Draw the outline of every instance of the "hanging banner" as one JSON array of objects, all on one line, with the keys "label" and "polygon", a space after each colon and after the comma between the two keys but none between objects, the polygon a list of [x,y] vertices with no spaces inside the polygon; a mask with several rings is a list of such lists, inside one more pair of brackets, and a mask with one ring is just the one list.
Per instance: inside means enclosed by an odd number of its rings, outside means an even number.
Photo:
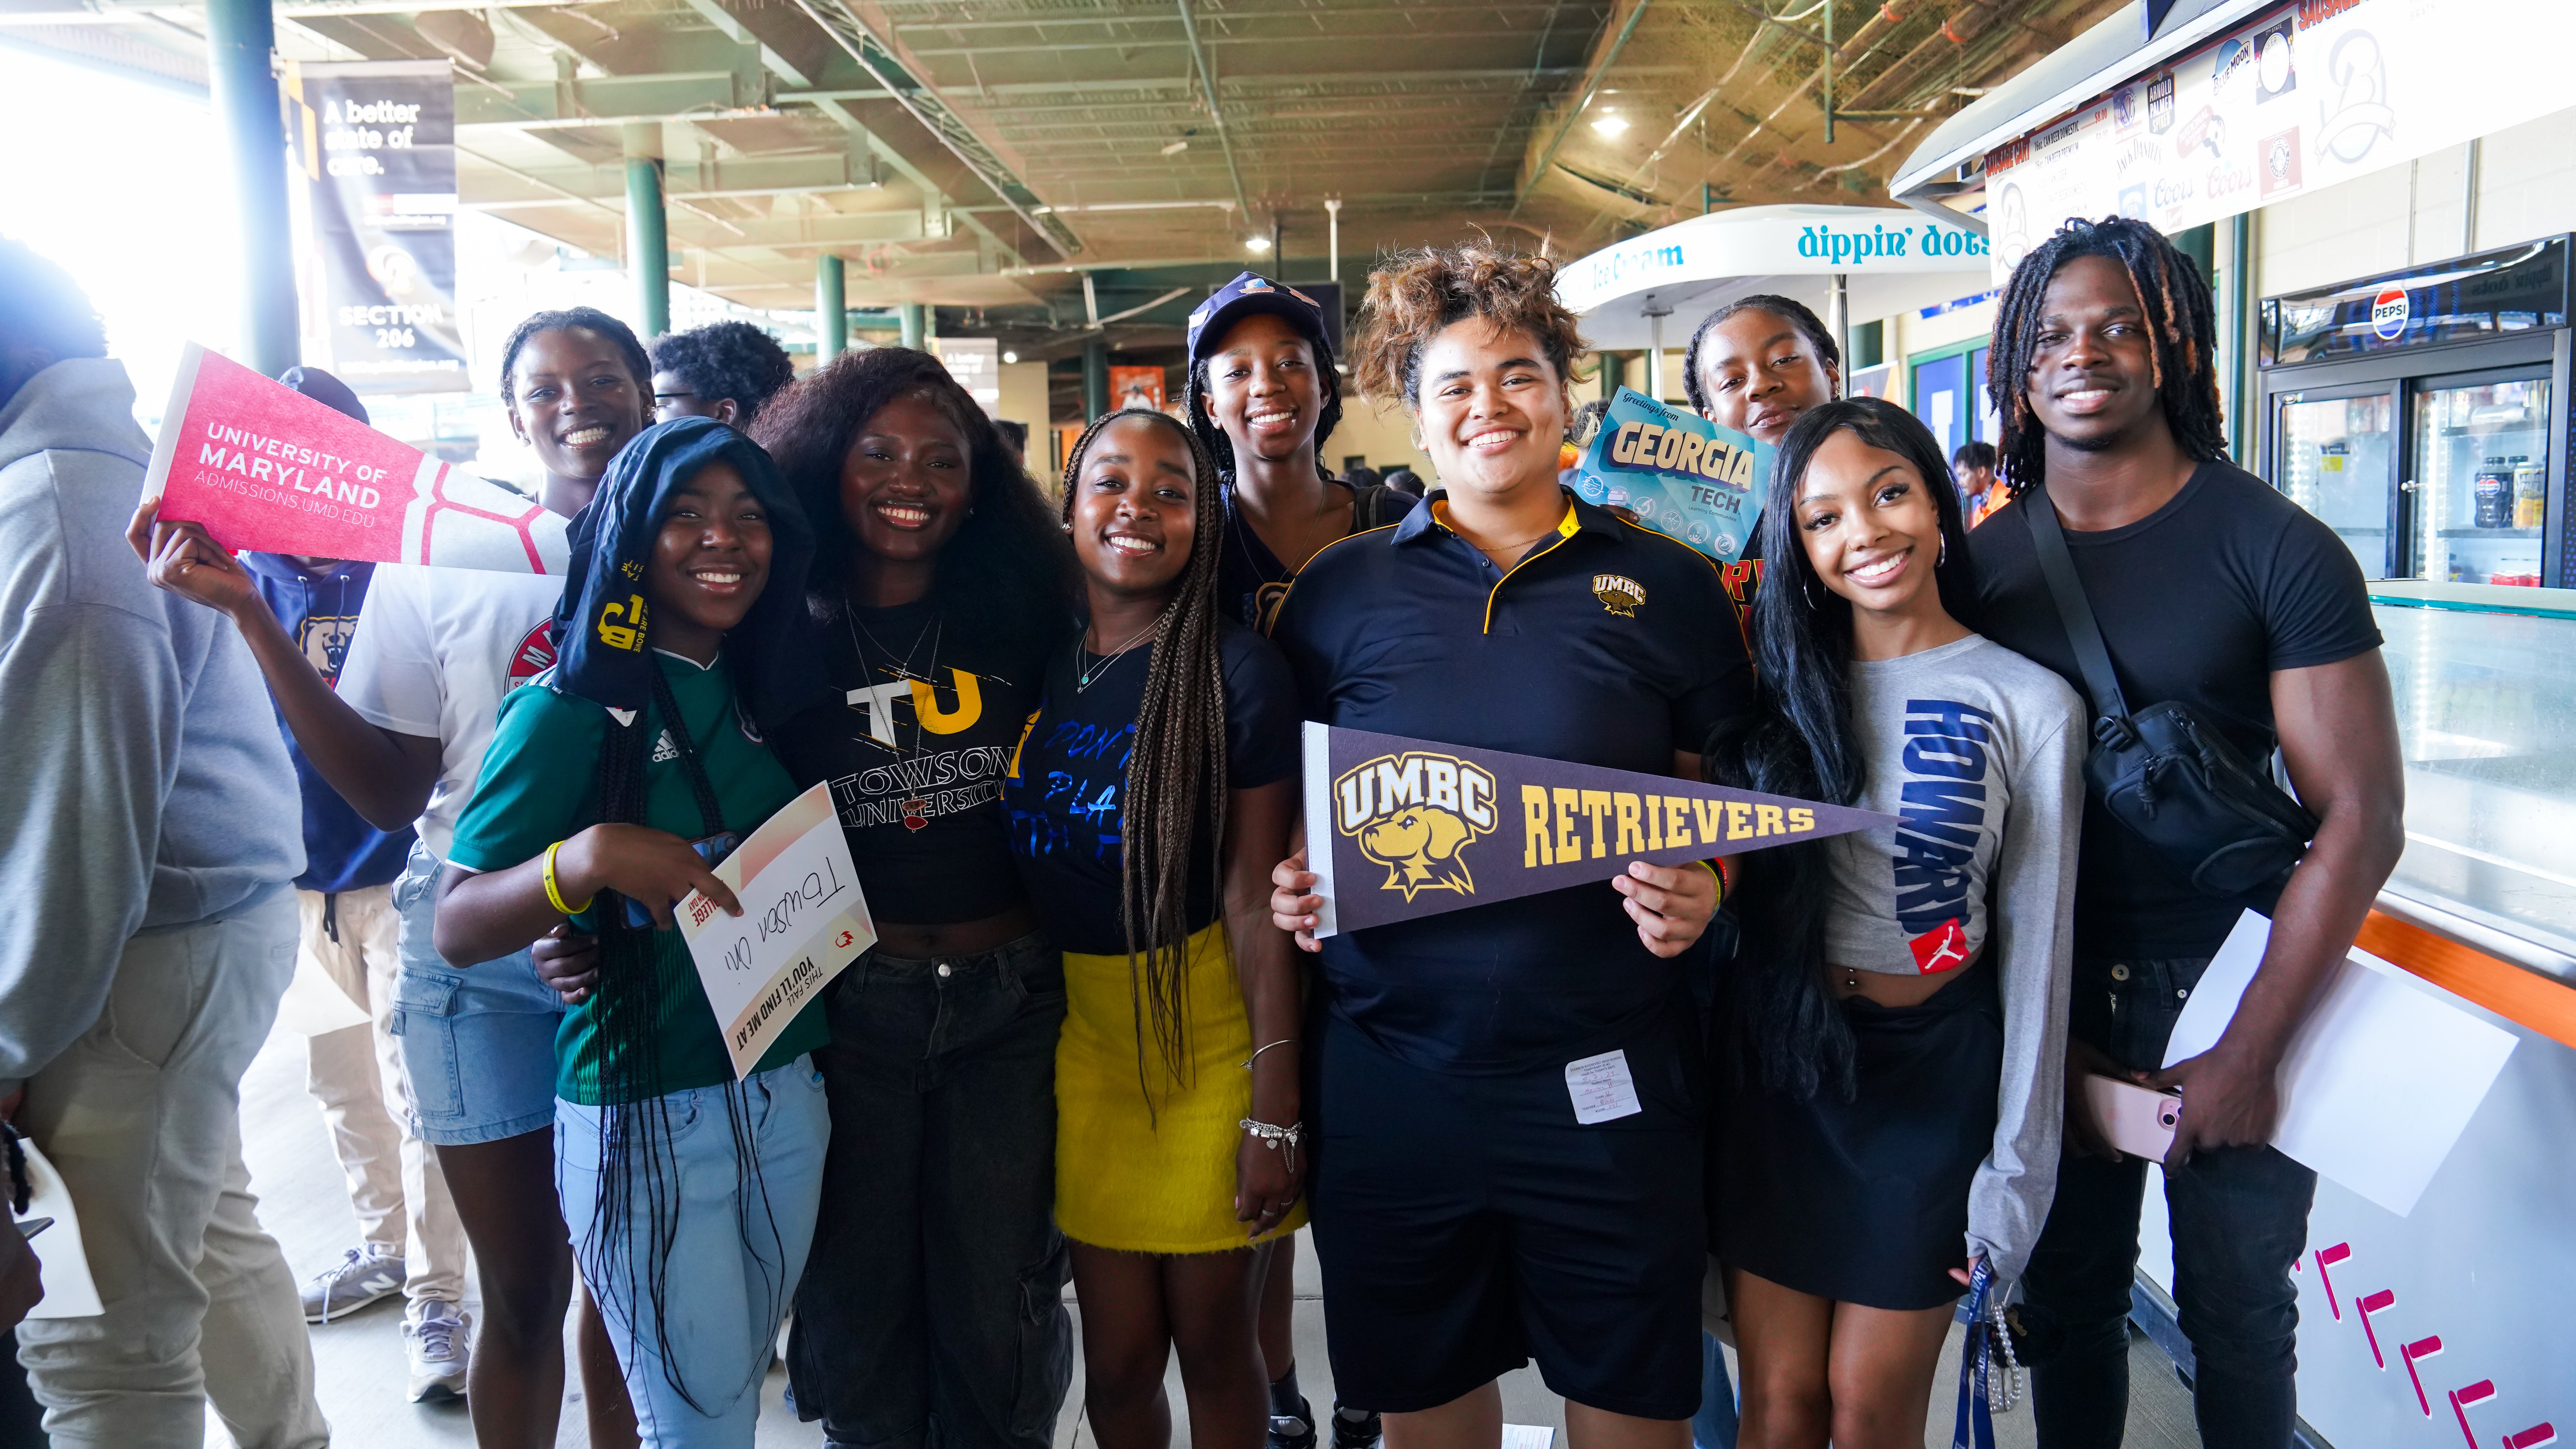
[{"label": "hanging banner", "polygon": [[302,180],[307,320],[306,355],[362,392],[422,393],[466,390],[469,386],[455,300],[457,193],[452,70],[443,60],[286,65],[281,87],[296,168]]},{"label": "hanging banner", "polygon": [[1896,821],[1879,813],[1645,774],[1338,728],[1310,722],[1303,726],[1303,785],[1310,867],[1321,879],[1320,937],[1621,876],[1632,860],[1673,866],[1800,840],[1820,839]]},{"label": "hanging banner", "polygon": [[2421,0],[2303,0],[2281,6],[2210,45],[2132,81],[1988,154],[1985,166],[1994,277],[2000,285],[2024,255],[2068,218],[2125,215],[2174,233],[2415,159],[2557,111],[2565,106],[2565,58],[2576,45],[2576,7],[2563,0],[2481,0],[2474,6],[2426,4]]},{"label": "hanging banner", "polygon": [[1747,435],[1718,427],[1685,407],[1661,403],[1623,386],[1619,388],[1578,463],[1574,489],[1587,503],[1628,508],[1639,523],[1675,538],[1727,565],[1736,563],[1751,538],[1763,507],[1774,450]]},{"label": "hanging banner", "polygon": [[1113,366],[1108,369],[1111,409],[1139,408],[1162,411],[1167,409],[1164,368],[1156,366]]},{"label": "hanging banner", "polygon": [[996,339],[938,338],[931,341],[932,348],[954,380],[963,387],[989,417],[998,418],[1000,403],[1000,344]]},{"label": "hanging banner", "polygon": [[227,550],[559,575],[568,563],[567,520],[498,484],[453,471],[448,465],[199,345],[184,348],[142,492],[159,500],[160,518],[200,523]]}]

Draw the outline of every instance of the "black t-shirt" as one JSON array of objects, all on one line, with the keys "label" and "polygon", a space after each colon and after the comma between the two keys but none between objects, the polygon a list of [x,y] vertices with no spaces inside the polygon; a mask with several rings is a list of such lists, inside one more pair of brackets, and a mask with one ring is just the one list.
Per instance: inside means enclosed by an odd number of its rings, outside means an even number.
[{"label": "black t-shirt", "polygon": [[[2065,535],[2130,709],[2180,700],[2213,724],[2252,761],[2266,760],[2278,744],[2269,692],[2272,672],[2335,663],[2381,644],[2357,562],[2328,527],[2255,477],[2221,460],[2202,464],[2180,492],[2156,513],[2123,528]],[[2076,908],[2076,951],[2084,956],[2191,957],[2214,953],[2244,909],[2272,910],[2272,897],[2216,898],[2199,892],[2182,871],[2087,798]],[[2060,673],[2085,699],[2089,718],[2099,715],[2036,560],[2024,496],[2006,505],[1971,534],[1981,613],[1974,625],[1988,637]]]},{"label": "black t-shirt", "polygon": [[[1077,688],[1076,637],[1049,652],[1042,703],[1021,745],[1005,793],[1011,846],[1042,924],[1062,949],[1085,954],[1122,956],[1129,949],[1121,913],[1124,789],[1153,647],[1147,643],[1104,667],[1087,653],[1082,664],[1097,671],[1088,689]],[[1223,621],[1218,645],[1224,676],[1228,785],[1236,790],[1257,788],[1291,777],[1299,769],[1300,713],[1295,687],[1286,665],[1268,641],[1229,620]],[[1187,909],[1193,933],[1216,919],[1217,885],[1206,866],[1208,841],[1195,843]]]},{"label": "black t-shirt", "polygon": [[[1308,718],[1341,727],[1660,775],[1754,705],[1751,671],[1716,564],[1691,548],[1568,496],[1558,533],[1504,571],[1444,524],[1446,497],[1436,493],[1394,528],[1346,538],[1316,555],[1278,610],[1273,635],[1298,681]],[[1435,1070],[1486,1073],[1561,1063],[1605,1050],[1669,1003],[1682,968],[1645,950],[1616,890],[1607,880],[1338,934],[1324,941],[1317,965],[1325,1003],[1393,1053]]]},{"label": "black t-shirt", "polygon": [[[1263,543],[1237,508],[1231,484],[1220,492],[1225,508],[1224,551],[1220,559],[1218,589],[1219,603],[1229,616],[1253,630],[1264,632],[1296,574]],[[1354,493],[1353,533],[1399,522],[1419,500],[1379,484],[1354,490],[1337,483],[1330,486]]]},{"label": "black t-shirt", "polygon": [[1011,753],[1034,702],[1041,660],[1032,647],[975,638],[945,623],[935,605],[927,600],[886,609],[848,608],[822,631],[830,695],[773,732],[773,746],[801,787],[827,780],[872,912],[881,920],[922,926],[980,920],[1010,909],[1023,899],[998,801]]}]

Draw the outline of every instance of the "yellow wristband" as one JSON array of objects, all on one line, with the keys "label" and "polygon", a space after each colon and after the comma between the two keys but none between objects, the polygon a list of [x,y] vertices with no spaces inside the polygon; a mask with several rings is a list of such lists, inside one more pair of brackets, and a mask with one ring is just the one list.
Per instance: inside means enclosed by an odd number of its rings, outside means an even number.
[{"label": "yellow wristband", "polygon": [[543,869],[543,884],[550,903],[560,912],[569,917],[588,909],[595,898],[586,899],[578,905],[567,903],[560,891],[556,870],[556,855],[566,842],[560,840],[549,846],[545,854]]}]

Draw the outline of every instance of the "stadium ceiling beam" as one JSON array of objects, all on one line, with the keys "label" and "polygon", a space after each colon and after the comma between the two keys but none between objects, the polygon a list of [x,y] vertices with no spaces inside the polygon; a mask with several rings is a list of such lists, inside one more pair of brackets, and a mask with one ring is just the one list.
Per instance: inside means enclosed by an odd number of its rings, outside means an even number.
[{"label": "stadium ceiling beam", "polygon": [[810,104],[921,191],[925,209],[934,206],[959,218],[1015,266],[1026,262],[1017,247],[994,232],[981,218],[959,206],[937,182],[866,126],[846,103],[855,99],[898,99],[890,90],[818,88],[820,64],[801,64],[782,52],[777,36],[759,34],[718,0],[685,0],[690,7],[719,30],[741,43],[757,46],[763,67],[793,88],[775,93],[774,102]]},{"label": "stadium ceiling beam", "polygon": [[793,5],[815,22],[864,72],[894,92],[894,101],[937,139],[1028,226],[1063,256],[1070,257],[1082,251],[1082,239],[1061,221],[1038,209],[1046,204],[1026,182],[1015,173],[988,141],[954,110],[936,88],[907,69],[888,42],[877,35],[844,0],[790,0]]}]

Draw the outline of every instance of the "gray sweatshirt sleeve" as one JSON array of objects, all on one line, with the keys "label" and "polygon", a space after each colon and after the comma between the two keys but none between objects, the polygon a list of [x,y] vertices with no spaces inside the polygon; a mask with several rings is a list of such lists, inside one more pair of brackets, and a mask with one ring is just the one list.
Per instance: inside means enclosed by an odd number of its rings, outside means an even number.
[{"label": "gray sweatshirt sleeve", "polygon": [[2020,763],[1995,868],[1992,958],[2001,969],[2004,1042],[1997,1124],[1990,1152],[1971,1183],[1967,1252],[1989,1259],[2000,1301],[2007,1301],[2029,1260],[2052,1201],[2061,1147],[2077,857],[2084,798],[2080,736],[2062,720]]},{"label": "gray sweatshirt sleeve", "polygon": [[183,686],[163,621],[98,602],[30,609],[0,652],[0,738],[12,741],[11,768],[0,772],[0,840],[44,843],[42,848],[0,850],[0,905],[15,924],[0,936],[0,1092],[13,1091],[90,1027],[104,1004],[124,942],[143,923],[183,708]]}]

